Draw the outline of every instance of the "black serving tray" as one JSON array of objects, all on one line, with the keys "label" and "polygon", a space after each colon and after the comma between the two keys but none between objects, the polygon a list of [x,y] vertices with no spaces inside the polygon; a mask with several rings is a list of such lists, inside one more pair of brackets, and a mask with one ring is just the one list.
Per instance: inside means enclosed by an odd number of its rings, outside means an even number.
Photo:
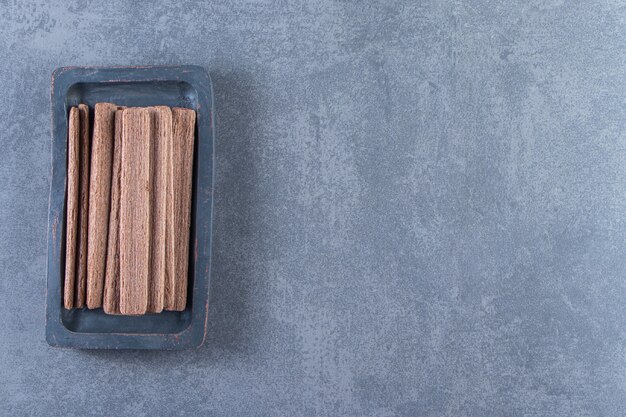
[{"label": "black serving tray", "polygon": [[[52,77],[52,165],[49,204],[47,288],[46,303],[46,340],[52,346],[92,349],[181,349],[201,346],[205,337],[208,309],[210,275],[214,140],[214,116],[211,78],[201,66],[157,67],[66,67],[55,70]],[[190,240],[189,279],[187,308],[181,312],[164,311],[163,313],[134,316],[107,315],[100,309],[79,309],[67,310],[63,308],[62,291],[65,266],[65,251],[67,156],[67,136],[69,108],[83,102],[89,106],[92,113],[96,102],[110,102],[125,106],[141,106],[162,105],[191,108],[197,112],[196,138],[195,142]]]}]

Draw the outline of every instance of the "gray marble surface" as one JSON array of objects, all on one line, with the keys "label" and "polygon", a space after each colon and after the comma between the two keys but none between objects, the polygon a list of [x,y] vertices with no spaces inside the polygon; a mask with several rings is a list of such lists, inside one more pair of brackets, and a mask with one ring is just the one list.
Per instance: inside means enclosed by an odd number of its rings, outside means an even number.
[{"label": "gray marble surface", "polygon": [[[623,1],[320,1],[160,2],[80,1],[54,2],[0,1],[0,237],[0,414],[38,416],[128,415],[295,416],[622,416],[626,414],[626,15]],[[218,115],[212,288],[207,343],[199,350],[179,352],[91,352],[49,348],[44,340],[47,204],[50,162],[50,74],[61,65],[200,64],[213,75]]]}]

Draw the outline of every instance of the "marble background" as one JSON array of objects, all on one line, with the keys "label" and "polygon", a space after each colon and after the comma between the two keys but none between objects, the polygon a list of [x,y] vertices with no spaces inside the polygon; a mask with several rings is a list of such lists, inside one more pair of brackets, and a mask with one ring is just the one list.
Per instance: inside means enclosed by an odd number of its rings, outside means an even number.
[{"label": "marble background", "polygon": [[[0,309],[0,414],[17,416],[152,415],[269,416],[626,416],[626,9],[623,1],[281,1],[84,1],[44,2],[1,0],[0,5]],[[50,75],[57,66],[199,64],[212,74],[216,96],[217,126],[214,238],[208,338],[203,349],[182,352],[82,351],[49,348],[44,339],[47,210],[50,164]]]}]

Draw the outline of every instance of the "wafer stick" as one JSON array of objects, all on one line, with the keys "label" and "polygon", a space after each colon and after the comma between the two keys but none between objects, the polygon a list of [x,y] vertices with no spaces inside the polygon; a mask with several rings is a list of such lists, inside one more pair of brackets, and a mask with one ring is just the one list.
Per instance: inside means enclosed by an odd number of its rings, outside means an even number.
[{"label": "wafer stick", "polygon": [[80,156],[80,123],[79,112],[76,107],[71,107],[69,116],[68,139],[67,186],[66,243],[66,254],[64,288],[64,308],[69,309],[74,308],[74,294],[75,290],[77,227],[79,202],[79,182],[80,178],[79,174]]},{"label": "wafer stick", "polygon": [[103,308],[105,313],[110,314],[120,314],[119,301],[120,294],[119,287],[119,279],[120,275],[119,262],[120,253],[119,246],[120,187],[121,171],[122,135],[122,130],[123,110],[117,110],[115,113],[115,129],[113,151],[110,210],[109,221],[109,227],[106,263],[105,282],[103,298]]},{"label": "wafer stick", "polygon": [[90,134],[89,111],[88,106],[80,103],[78,107],[80,123],[80,195],[78,229],[78,271],[75,287],[75,307],[80,308],[84,307],[85,303],[85,292],[87,273],[87,241],[88,221],[89,201],[88,201],[90,173]]},{"label": "wafer stick", "polygon": [[88,230],[87,286],[87,306],[91,309],[102,307],[102,301],[106,253],[107,249],[111,178],[114,140],[115,114],[117,105],[109,103],[96,103],[94,113],[93,139],[92,137],[89,194],[89,200],[90,204]]},{"label": "wafer stick", "polygon": [[154,177],[152,199],[152,222],[150,272],[149,281],[148,312],[158,313],[163,310],[164,302],[165,262],[166,217],[168,193],[167,186],[168,167],[170,162],[170,155],[172,136],[172,113],[169,107],[162,106],[148,108],[151,118],[153,154],[154,167],[153,172]]},{"label": "wafer stick", "polygon": [[167,256],[171,256],[168,263],[168,273],[173,282],[173,292],[167,300],[166,309],[180,311],[185,310],[187,298],[190,214],[191,210],[191,188],[193,161],[195,114],[194,110],[179,108],[172,108],[173,122],[173,134],[171,158],[172,158],[171,173],[169,180],[172,198],[170,202],[168,216],[169,225],[168,238],[168,244]]},{"label": "wafer stick", "polygon": [[151,167],[150,117],[147,109],[129,108],[124,111],[122,117],[122,138],[120,220],[120,310],[121,314],[137,315],[146,313],[148,298],[148,279],[150,263],[151,207],[152,174]]}]

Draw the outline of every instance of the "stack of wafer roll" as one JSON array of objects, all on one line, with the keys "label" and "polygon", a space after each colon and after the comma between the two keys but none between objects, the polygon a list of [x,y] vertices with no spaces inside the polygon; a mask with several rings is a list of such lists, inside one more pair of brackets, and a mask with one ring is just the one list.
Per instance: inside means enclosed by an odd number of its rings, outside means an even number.
[{"label": "stack of wafer roll", "polygon": [[109,103],[96,103],[93,113],[93,130],[90,129],[90,109],[84,104],[71,108],[69,114],[65,277],[64,282],[64,308],[102,308],[106,314],[138,315],[160,312],[164,310],[183,311],[187,303],[188,269],[193,157],[195,130],[195,111],[188,109],[162,106],[146,107],[124,107]]}]

